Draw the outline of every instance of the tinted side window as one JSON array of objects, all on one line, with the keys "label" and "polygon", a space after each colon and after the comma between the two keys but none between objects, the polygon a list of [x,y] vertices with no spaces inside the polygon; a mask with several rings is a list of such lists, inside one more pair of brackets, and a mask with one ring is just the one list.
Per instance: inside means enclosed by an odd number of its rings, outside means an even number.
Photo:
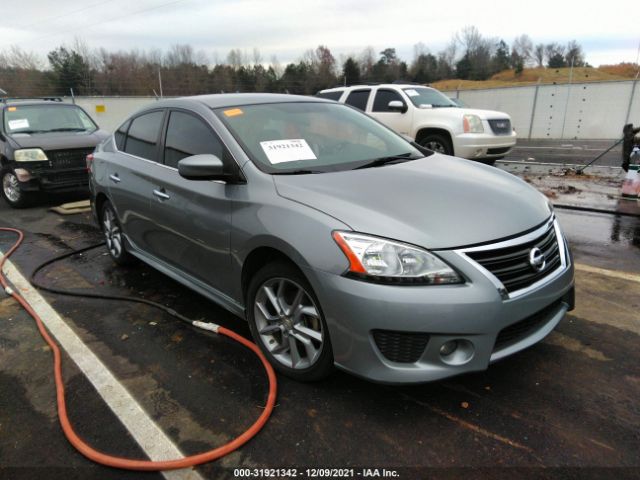
[{"label": "tinted side window", "polygon": [[344,91],[333,91],[331,92],[320,92],[316,94],[317,97],[338,101],[341,96],[342,96],[343,92]]},{"label": "tinted side window", "polygon": [[124,152],[157,162],[156,153],[156,148],[159,134],[164,116],[164,111],[157,111],[142,115],[133,119],[129,129]]},{"label": "tinted side window", "polygon": [[116,145],[118,150],[124,151],[126,135],[128,129],[131,122],[127,121],[120,126],[114,135]]},{"label": "tinted side window", "polygon": [[347,98],[345,103],[350,105],[363,111],[365,111],[370,92],[370,90],[358,90],[350,93]]},{"label": "tinted side window", "polygon": [[398,100],[405,104],[401,96],[398,92],[391,90],[378,90],[375,97],[372,112],[388,112],[395,111],[389,109],[388,105],[390,101]]},{"label": "tinted side window", "polygon": [[167,130],[164,152],[164,161],[165,165],[176,168],[179,160],[189,156],[201,154],[212,154],[217,156],[218,158],[223,159],[223,147],[221,143],[208,126],[201,120],[189,114],[177,111],[173,111],[170,115]]}]

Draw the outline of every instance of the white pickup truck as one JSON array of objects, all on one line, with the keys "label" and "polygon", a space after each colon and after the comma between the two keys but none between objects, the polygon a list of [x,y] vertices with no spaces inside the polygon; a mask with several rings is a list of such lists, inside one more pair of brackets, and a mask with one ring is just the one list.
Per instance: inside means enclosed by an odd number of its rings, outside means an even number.
[{"label": "white pickup truck", "polygon": [[379,85],[362,85],[332,88],[320,91],[317,96],[348,104],[363,111],[399,133],[412,138],[419,144],[429,149],[450,155],[476,160],[491,164],[506,155],[516,145],[516,134],[508,114],[495,111],[461,108],[450,99],[437,90],[419,85],[405,84],[383,84]]}]

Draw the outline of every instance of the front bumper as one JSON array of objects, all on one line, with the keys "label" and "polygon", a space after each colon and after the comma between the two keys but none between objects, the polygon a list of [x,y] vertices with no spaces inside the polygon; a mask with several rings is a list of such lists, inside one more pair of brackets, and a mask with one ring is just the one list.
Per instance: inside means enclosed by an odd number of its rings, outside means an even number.
[{"label": "front bumper", "polygon": [[501,157],[507,155],[516,144],[517,136],[514,131],[509,135],[496,135],[491,133],[473,134],[463,134],[457,135],[454,139],[454,152],[455,156],[469,159],[492,158]]},{"label": "front bumper", "polygon": [[19,183],[20,189],[26,192],[40,191],[61,192],[79,190],[88,190],[88,175],[85,169],[26,169],[32,177],[27,181]]},{"label": "front bumper", "polygon": [[[573,305],[574,271],[570,259],[557,275],[523,295],[505,299],[485,273],[469,264],[464,258],[452,252],[437,252],[442,258],[465,275],[468,280],[466,284],[446,286],[395,286],[374,284],[306,268],[305,273],[311,282],[322,306],[331,339],[335,362],[338,367],[373,381],[392,384],[423,383],[468,372],[485,370],[489,364],[532,345],[550,333]],[[428,335],[426,346],[417,360],[409,363],[392,361],[383,354],[373,335],[380,330]],[[534,317],[536,324],[520,336],[496,346],[498,335],[509,327],[516,329]],[[467,354],[462,360],[441,355],[441,346],[452,339],[465,346]]]}]

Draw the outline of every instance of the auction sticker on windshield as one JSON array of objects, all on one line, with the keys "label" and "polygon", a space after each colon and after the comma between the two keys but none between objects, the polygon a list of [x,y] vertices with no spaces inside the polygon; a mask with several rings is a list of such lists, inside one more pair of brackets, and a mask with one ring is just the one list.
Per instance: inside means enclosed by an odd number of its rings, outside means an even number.
[{"label": "auction sticker on windshield", "polygon": [[303,139],[286,139],[284,140],[262,141],[260,144],[270,163],[274,164],[288,162],[307,160],[313,160],[317,159],[307,142]]},{"label": "auction sticker on windshield", "polygon": [[8,125],[11,130],[14,130],[24,128],[29,128],[29,124],[28,119],[18,119],[14,120],[10,120],[8,121]]}]

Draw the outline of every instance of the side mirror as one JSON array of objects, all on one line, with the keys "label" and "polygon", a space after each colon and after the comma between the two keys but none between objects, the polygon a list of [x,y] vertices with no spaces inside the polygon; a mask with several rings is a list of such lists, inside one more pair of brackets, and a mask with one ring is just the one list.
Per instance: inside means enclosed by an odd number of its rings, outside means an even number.
[{"label": "side mirror", "polygon": [[388,109],[391,111],[398,111],[402,113],[406,112],[408,108],[402,101],[398,100],[393,100],[388,103]]},{"label": "side mirror", "polygon": [[178,162],[178,173],[183,177],[190,180],[228,180],[228,176],[224,171],[224,164],[217,156],[210,154],[202,154],[184,158]]}]

